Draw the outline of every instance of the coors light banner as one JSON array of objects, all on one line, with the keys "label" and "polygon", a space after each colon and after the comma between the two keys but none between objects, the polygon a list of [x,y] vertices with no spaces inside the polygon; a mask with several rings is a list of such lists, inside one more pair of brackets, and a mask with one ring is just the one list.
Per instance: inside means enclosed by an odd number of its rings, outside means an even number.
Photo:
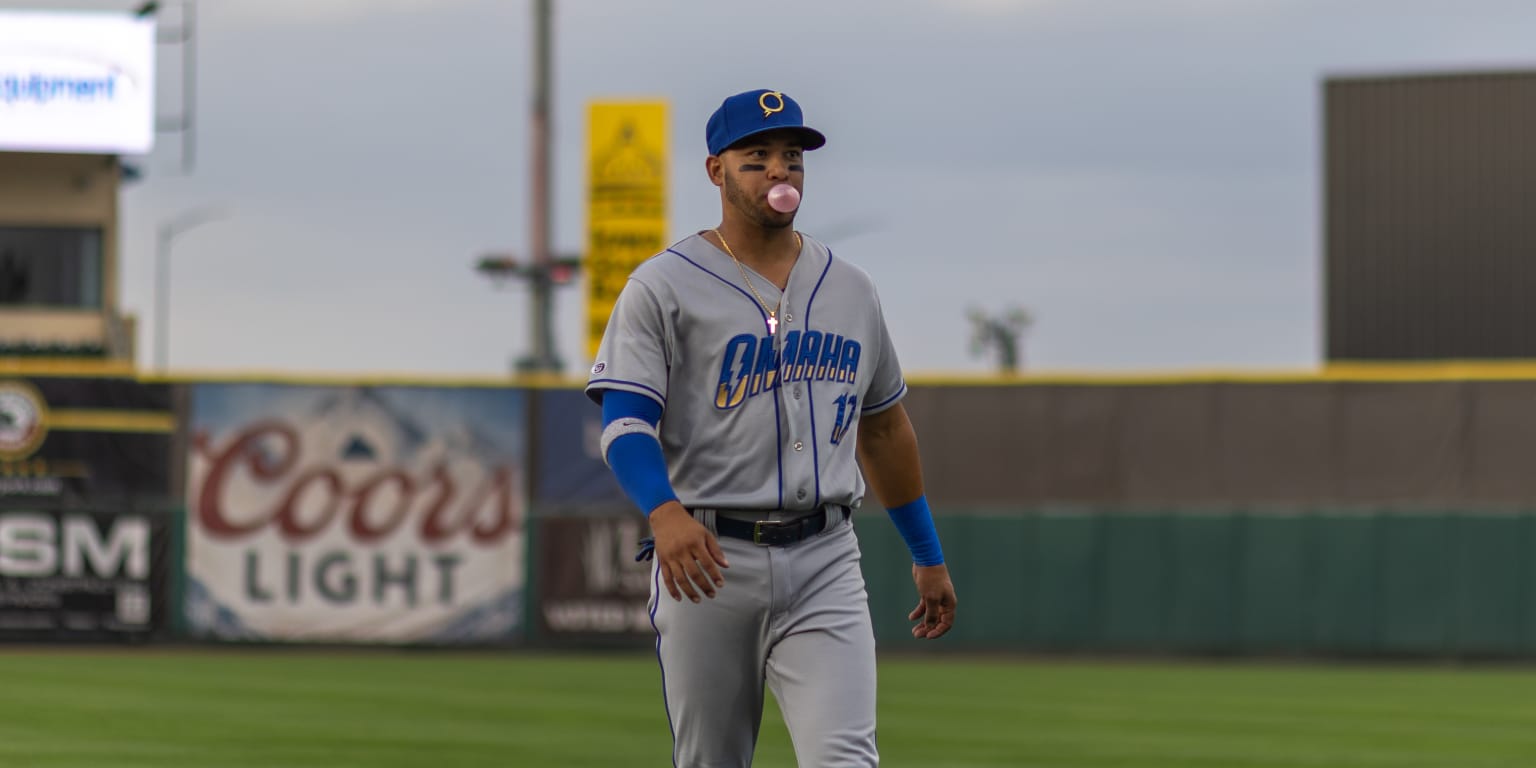
[{"label": "coors light banner", "polygon": [[194,635],[235,640],[327,641],[453,644],[506,641],[518,633],[523,603],[525,398],[518,390],[473,388],[291,386],[272,384],[204,384],[193,387],[189,465],[186,617]]}]

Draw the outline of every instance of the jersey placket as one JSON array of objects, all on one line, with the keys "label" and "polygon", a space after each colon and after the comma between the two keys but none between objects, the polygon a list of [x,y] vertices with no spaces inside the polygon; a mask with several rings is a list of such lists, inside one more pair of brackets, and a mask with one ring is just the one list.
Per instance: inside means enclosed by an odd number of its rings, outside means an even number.
[{"label": "jersey placket", "polygon": [[793,331],[805,332],[801,314],[793,299],[793,272],[780,299],[782,317],[775,341],[776,352],[779,356],[781,379],[778,394],[785,423],[781,425],[783,438],[780,448],[784,457],[784,502],[787,507],[803,508],[812,499],[815,490],[816,462],[813,443],[814,419],[809,380],[783,380],[783,374],[793,370],[795,361],[784,360],[784,339]]}]

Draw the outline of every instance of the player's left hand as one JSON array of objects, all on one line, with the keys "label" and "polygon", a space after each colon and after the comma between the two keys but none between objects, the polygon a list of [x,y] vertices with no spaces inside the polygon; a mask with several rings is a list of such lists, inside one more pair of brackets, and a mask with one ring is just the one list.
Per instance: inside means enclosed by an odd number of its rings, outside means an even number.
[{"label": "player's left hand", "polygon": [[957,597],[946,566],[942,564],[924,567],[913,564],[913,577],[920,600],[917,606],[909,615],[909,620],[920,622],[912,630],[914,637],[920,639],[936,639],[948,632],[953,625],[957,603]]}]

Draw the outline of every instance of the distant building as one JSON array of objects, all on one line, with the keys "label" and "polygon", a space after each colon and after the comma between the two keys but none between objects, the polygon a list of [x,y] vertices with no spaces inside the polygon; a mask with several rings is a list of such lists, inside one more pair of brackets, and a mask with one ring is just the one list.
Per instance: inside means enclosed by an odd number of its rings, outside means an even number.
[{"label": "distant building", "polygon": [[137,14],[0,10],[0,358],[21,356],[133,360],[135,335],[133,319],[120,314],[119,191],[124,175],[120,155],[143,155],[152,149],[155,130],[155,3],[146,3]]},{"label": "distant building", "polygon": [[1455,359],[1536,358],[1536,71],[1329,78],[1324,85],[1326,356],[1328,360]]},{"label": "distant building", "polygon": [[101,155],[0,152],[0,357],[81,357],[132,360],[134,356],[135,320],[120,313],[118,298],[121,279],[118,218],[120,165],[115,156]]}]

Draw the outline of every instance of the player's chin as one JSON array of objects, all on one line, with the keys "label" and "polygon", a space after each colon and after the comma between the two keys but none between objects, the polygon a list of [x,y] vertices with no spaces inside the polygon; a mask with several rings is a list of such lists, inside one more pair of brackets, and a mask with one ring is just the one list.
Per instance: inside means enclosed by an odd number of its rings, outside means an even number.
[{"label": "player's chin", "polygon": [[764,227],[769,228],[786,228],[793,225],[797,211],[781,212],[765,206],[761,221]]}]

